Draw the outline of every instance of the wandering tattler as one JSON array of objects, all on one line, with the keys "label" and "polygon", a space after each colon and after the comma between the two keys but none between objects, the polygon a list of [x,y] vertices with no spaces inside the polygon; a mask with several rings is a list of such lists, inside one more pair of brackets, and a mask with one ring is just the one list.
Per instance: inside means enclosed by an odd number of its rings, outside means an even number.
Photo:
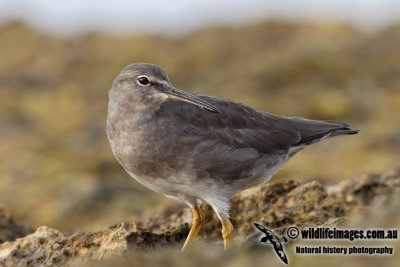
[{"label": "wandering tattler", "polygon": [[182,249],[186,248],[198,234],[204,221],[204,215],[200,205],[206,202],[213,208],[222,224],[222,235],[227,250],[232,244],[234,230],[229,218],[229,202],[233,195],[249,187],[261,184],[269,180],[282,164],[303,148],[326,138],[340,135],[355,134],[359,131],[349,128],[349,124],[344,122],[311,120],[297,117],[285,117],[271,114],[231,101],[182,91],[172,86],[165,71],[156,65],[137,63],[128,66],[117,76],[109,93],[107,133],[114,155],[123,168],[138,182],[155,191],[183,202],[190,206],[193,214],[193,224]]}]

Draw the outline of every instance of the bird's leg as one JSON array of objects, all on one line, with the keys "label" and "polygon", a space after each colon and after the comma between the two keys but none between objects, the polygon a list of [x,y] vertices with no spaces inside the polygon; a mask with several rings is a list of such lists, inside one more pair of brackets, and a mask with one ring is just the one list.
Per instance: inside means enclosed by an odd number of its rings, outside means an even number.
[{"label": "bird's leg", "polygon": [[234,229],[232,224],[228,218],[223,218],[221,219],[222,229],[222,235],[224,242],[224,248],[226,251],[230,249],[232,245],[233,241]]},{"label": "bird's leg", "polygon": [[205,216],[200,206],[195,205],[191,207],[191,208],[193,216],[192,221],[192,226],[190,231],[181,250],[182,251],[184,251],[192,242],[198,234],[201,229],[203,225]]}]

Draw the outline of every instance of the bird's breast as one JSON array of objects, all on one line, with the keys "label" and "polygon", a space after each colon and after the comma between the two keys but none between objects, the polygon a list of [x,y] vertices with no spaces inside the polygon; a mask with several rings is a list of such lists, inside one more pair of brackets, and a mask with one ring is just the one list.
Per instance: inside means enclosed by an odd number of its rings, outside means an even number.
[{"label": "bird's breast", "polygon": [[137,114],[132,116],[109,122],[107,126],[107,131],[112,150],[120,164],[130,173],[138,177],[153,177],[158,178],[168,175],[179,170],[179,166],[170,166],[171,157],[174,157],[174,149],[173,142],[167,139],[169,134],[167,128],[160,125],[155,119],[150,117],[146,118],[146,114],[143,115]]}]

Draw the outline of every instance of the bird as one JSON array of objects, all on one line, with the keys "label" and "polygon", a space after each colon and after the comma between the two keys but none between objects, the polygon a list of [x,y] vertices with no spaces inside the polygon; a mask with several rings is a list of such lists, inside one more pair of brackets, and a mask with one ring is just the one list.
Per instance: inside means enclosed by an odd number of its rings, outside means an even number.
[{"label": "bird", "polygon": [[229,250],[233,245],[234,229],[229,217],[230,200],[235,194],[245,189],[265,183],[294,155],[305,147],[327,138],[342,135],[356,134],[358,130],[350,129],[350,124],[345,122],[312,120],[298,117],[287,117],[269,113],[232,101],[185,91],[177,88],[172,85],[165,70],[156,65],[148,63],[134,63],[124,68],[116,77],[108,94],[108,109],[106,130],[111,149],[116,159],[129,175],[144,186],[165,196],[185,203],[190,207],[192,214],[192,225],[181,250],[186,250],[198,234],[204,223],[205,216],[202,208],[202,204],[209,204],[223,226],[221,232],[225,249]]},{"label": "bird", "polygon": [[266,245],[269,241],[270,242],[279,258],[285,263],[288,264],[288,260],[286,255],[283,249],[282,242],[286,242],[288,241],[286,237],[284,235],[281,239],[277,236],[270,230],[266,228],[261,224],[257,223],[254,223],[254,226],[264,234],[265,236],[260,239],[260,243],[265,243]]}]

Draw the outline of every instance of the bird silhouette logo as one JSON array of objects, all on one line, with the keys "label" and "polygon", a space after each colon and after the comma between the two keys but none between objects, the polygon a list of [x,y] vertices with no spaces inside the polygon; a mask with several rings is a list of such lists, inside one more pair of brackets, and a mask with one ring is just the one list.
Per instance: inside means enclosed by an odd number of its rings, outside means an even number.
[{"label": "bird silhouette logo", "polygon": [[254,226],[265,235],[259,241],[259,242],[264,244],[268,244],[268,242],[272,245],[275,251],[278,256],[284,263],[288,264],[288,259],[283,249],[282,243],[288,241],[288,240],[285,236],[279,237],[276,235],[270,230],[266,228],[262,225],[258,223],[254,223]]}]

